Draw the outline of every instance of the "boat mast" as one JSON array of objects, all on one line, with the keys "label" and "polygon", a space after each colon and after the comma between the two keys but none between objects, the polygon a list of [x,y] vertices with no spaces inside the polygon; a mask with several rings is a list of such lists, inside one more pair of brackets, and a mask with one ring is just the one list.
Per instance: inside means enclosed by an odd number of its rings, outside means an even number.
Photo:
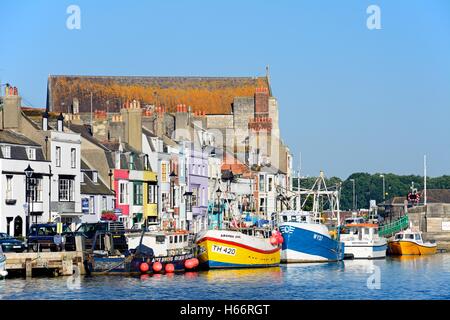
[{"label": "boat mast", "polygon": [[301,210],[301,198],[300,188],[301,170],[301,152],[299,152],[299,163],[297,179],[297,183],[298,199],[298,205],[300,208],[296,208],[300,210]]},{"label": "boat mast", "polygon": [[427,170],[426,155],[424,155],[424,204],[426,207],[427,203]]},{"label": "boat mast", "polygon": [[331,189],[328,189],[325,179],[324,173],[322,170],[319,177],[315,181],[311,189],[307,190],[299,191],[299,193],[305,195],[301,208],[303,210],[309,197],[312,196],[313,204],[312,212],[316,221],[320,221],[320,214],[321,206],[320,202],[322,199],[322,207],[324,203],[322,198],[326,197],[328,201],[330,210],[332,211],[333,218],[335,218],[337,213],[338,224],[340,225],[340,184],[336,184],[336,186]]}]

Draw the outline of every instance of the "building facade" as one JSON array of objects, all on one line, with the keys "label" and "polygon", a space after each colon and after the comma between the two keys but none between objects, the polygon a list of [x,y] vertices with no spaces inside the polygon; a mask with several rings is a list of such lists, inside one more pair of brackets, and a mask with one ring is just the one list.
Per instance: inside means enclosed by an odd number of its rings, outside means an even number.
[{"label": "building facade", "polygon": [[[48,195],[50,191],[50,162],[45,160],[43,151],[40,145],[20,134],[9,130],[0,130],[0,193],[1,197],[0,208],[0,231],[16,237],[25,237],[27,232],[27,227],[34,223],[41,223],[51,220],[49,213],[49,206],[50,200]],[[31,176],[27,178],[25,171],[28,168],[32,170]]]}]

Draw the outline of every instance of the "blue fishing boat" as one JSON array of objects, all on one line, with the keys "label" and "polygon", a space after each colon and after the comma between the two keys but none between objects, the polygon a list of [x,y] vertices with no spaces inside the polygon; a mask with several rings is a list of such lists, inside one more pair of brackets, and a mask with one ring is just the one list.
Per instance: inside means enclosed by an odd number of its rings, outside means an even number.
[{"label": "blue fishing boat", "polygon": [[314,262],[330,262],[343,260],[344,256],[344,244],[340,240],[339,227],[333,230],[324,223],[321,213],[325,207],[331,212],[333,217],[337,212],[337,225],[339,225],[339,192],[338,188],[331,190],[327,189],[322,171],[319,177],[315,182],[312,188],[307,190],[298,189],[298,196],[305,195],[302,206],[303,209],[308,202],[309,197],[312,197],[312,210],[284,211],[279,214],[278,221],[279,229],[283,237],[283,241],[281,255],[281,263]]},{"label": "blue fishing boat", "polygon": [[280,214],[283,222],[279,224],[279,228],[284,240],[282,245],[281,258],[281,263],[314,262],[324,262],[339,261],[344,258],[344,244],[337,239],[334,232],[330,232],[327,226],[319,222],[317,222],[311,212],[295,211],[285,211]]}]

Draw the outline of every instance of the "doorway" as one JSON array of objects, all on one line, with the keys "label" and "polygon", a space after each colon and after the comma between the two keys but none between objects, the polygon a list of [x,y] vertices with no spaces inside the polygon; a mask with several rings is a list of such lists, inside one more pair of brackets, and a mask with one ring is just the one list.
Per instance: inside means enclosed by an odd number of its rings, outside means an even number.
[{"label": "doorway", "polygon": [[23,235],[23,221],[21,217],[19,216],[17,216],[14,220],[14,237],[19,237]]}]

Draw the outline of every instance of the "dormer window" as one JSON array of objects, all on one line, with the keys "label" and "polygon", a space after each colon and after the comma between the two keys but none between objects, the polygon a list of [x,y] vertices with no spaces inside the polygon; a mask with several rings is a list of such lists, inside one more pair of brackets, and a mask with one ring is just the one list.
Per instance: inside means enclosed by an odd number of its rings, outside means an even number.
[{"label": "dormer window", "polygon": [[4,158],[10,159],[11,157],[11,146],[2,146],[1,149],[2,153]]},{"label": "dormer window", "polygon": [[84,178],[85,174],[83,171],[82,174],[80,176],[80,182],[83,183],[84,183]]},{"label": "dormer window", "polygon": [[26,150],[27,156],[29,160],[36,160],[36,150],[35,148],[27,147]]},{"label": "dormer window", "polygon": [[92,174],[92,179],[94,183],[98,183],[98,173],[97,171],[93,171]]}]

